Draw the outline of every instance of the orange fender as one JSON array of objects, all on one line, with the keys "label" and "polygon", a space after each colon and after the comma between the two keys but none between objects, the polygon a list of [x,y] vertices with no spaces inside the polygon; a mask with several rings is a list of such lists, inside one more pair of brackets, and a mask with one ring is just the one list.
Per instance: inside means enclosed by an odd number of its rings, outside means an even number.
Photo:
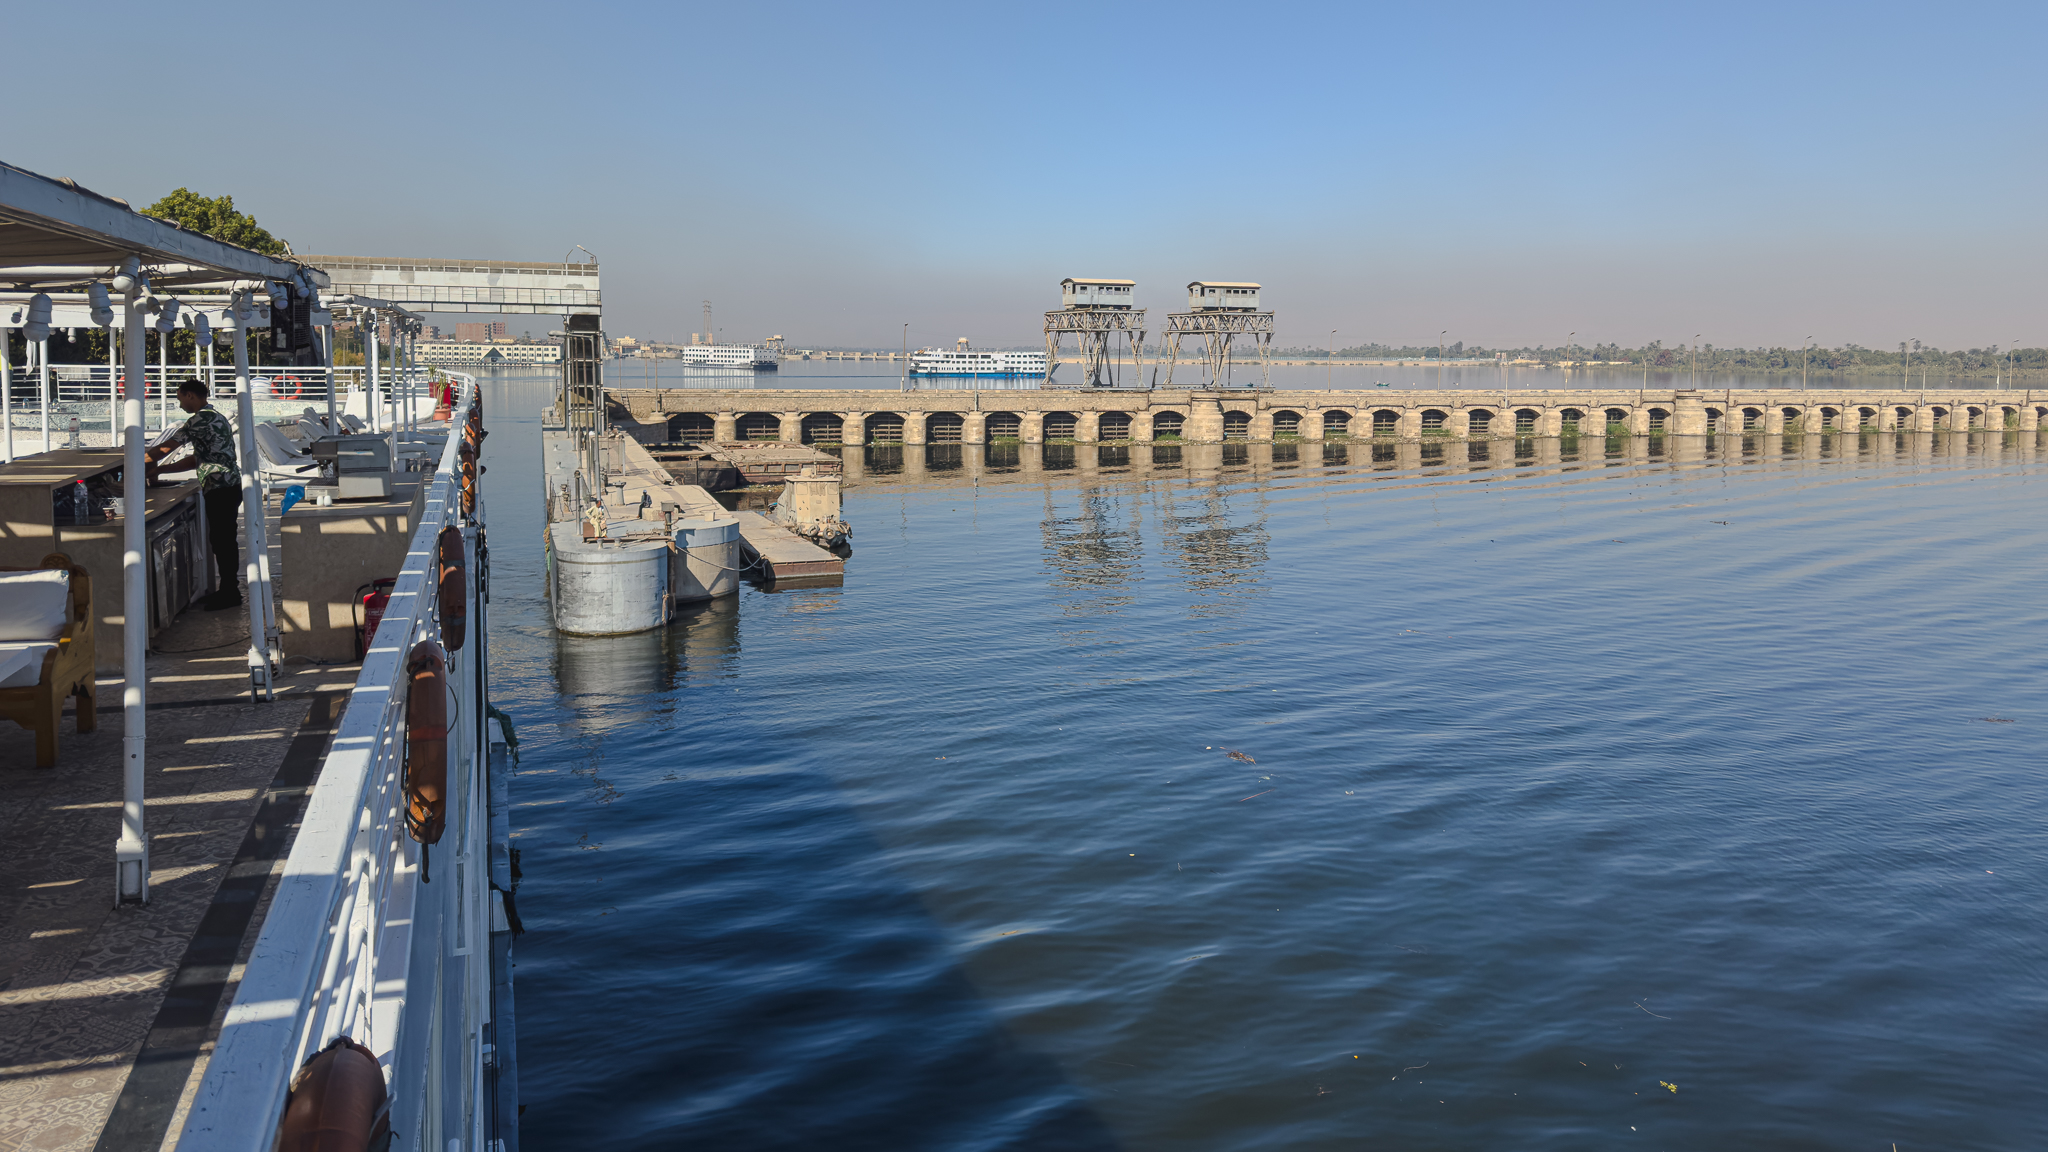
[{"label": "orange fender", "polygon": [[445,654],[438,643],[423,640],[414,647],[407,661],[408,681],[405,758],[403,779],[406,798],[406,825],[409,836],[425,846],[437,843],[445,829],[449,719],[449,695]]},{"label": "orange fender", "polygon": [[459,651],[463,648],[466,637],[467,608],[466,587],[466,551],[461,529],[450,524],[439,534],[437,547],[438,575],[437,593],[442,639],[449,650]]}]

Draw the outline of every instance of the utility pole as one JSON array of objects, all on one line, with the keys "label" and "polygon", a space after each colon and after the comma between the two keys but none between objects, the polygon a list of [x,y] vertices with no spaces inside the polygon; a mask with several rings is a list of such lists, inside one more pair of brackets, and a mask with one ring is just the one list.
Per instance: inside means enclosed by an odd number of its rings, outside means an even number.
[{"label": "utility pole", "polygon": [[1445,339],[1448,330],[1440,330],[1440,336],[1438,368],[1439,366],[1439,389],[1444,388],[1444,357]]},{"label": "utility pole", "polygon": [[1810,350],[1813,338],[1810,334],[1805,340],[1802,352],[1802,391],[1808,387],[1808,371],[1810,363]]},{"label": "utility pole", "polygon": [[1691,386],[1693,390],[1697,390],[1697,358],[1698,342],[1701,334],[1695,334],[1690,350],[1691,376]]},{"label": "utility pole", "polygon": [[1326,389],[1333,389],[1334,353],[1334,339],[1337,330],[1330,330],[1329,350],[1326,358],[1329,362],[1326,366]]},{"label": "utility pole", "polygon": [[1564,359],[1564,366],[1569,367],[1572,350],[1575,340],[1575,330],[1568,334],[1568,339]]}]

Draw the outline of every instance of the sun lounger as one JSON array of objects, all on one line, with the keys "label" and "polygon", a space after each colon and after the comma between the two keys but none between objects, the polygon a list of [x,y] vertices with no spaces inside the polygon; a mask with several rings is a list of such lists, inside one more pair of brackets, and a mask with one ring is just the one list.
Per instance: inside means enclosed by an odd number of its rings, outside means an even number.
[{"label": "sun lounger", "polygon": [[95,730],[94,632],[89,573],[63,553],[51,553],[34,569],[0,568],[0,715],[36,733],[36,766],[54,768],[57,757],[57,728],[66,697],[78,697],[76,727],[81,734]]}]

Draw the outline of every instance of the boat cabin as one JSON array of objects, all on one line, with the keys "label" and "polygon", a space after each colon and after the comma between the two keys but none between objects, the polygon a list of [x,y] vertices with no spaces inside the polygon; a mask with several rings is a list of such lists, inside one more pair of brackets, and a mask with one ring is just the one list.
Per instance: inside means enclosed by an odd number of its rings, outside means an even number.
[{"label": "boat cabin", "polygon": [[1196,281],[1188,285],[1190,311],[1258,311],[1260,307],[1260,284],[1247,282],[1212,282]]},{"label": "boat cabin", "polygon": [[1135,282],[1131,280],[1068,278],[1061,281],[1063,309],[1095,309],[1099,308],[1128,309],[1133,307]]}]

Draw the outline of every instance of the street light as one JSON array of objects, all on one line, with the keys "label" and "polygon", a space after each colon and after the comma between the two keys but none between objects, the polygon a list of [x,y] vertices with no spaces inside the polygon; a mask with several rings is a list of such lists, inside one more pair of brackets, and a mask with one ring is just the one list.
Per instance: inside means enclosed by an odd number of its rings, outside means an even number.
[{"label": "street light", "polygon": [[1326,366],[1326,389],[1333,388],[1334,352],[1334,340],[1337,330],[1332,329],[1330,333],[1329,351],[1326,358],[1329,362]]},{"label": "street light", "polygon": [[1571,351],[1575,338],[1575,330],[1568,334],[1568,339],[1563,362],[1563,367],[1569,368]]},{"label": "street light", "polygon": [[1444,357],[1445,339],[1448,330],[1441,330],[1439,346],[1439,389],[1444,388]]},{"label": "street light", "polygon": [[1802,351],[1802,391],[1808,387],[1808,372],[1810,361],[1810,348],[1814,337],[1809,335],[1805,340]]},{"label": "street light", "polygon": [[1697,352],[1698,342],[1701,334],[1695,334],[1689,353],[1690,359],[1691,389],[1697,391]]}]

